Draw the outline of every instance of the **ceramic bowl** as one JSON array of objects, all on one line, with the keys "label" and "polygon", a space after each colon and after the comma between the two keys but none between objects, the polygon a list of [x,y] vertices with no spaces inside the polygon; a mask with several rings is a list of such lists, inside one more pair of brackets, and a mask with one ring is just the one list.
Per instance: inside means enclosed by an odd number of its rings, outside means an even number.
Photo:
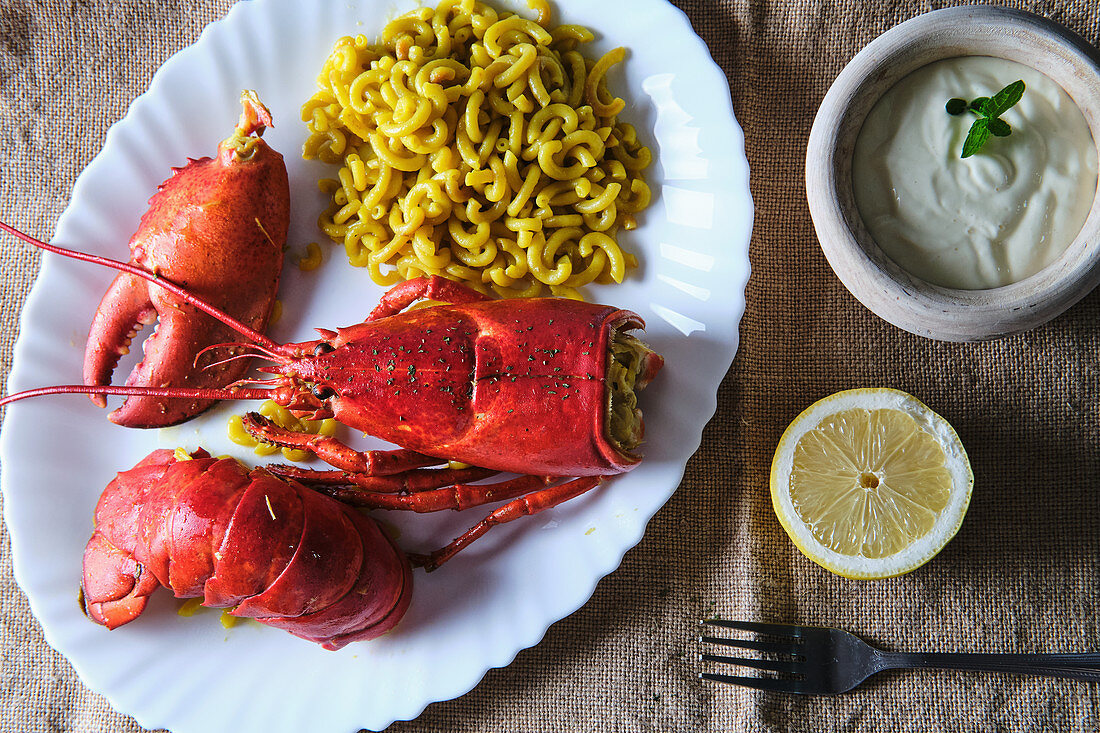
[{"label": "ceramic bowl", "polygon": [[1100,54],[1084,40],[1063,26],[1036,15],[1011,9],[983,6],[964,6],[929,12],[894,27],[865,47],[842,71],[823,100],[809,138],[806,168],[808,202],[817,234],[828,261],[845,286],[860,302],[888,322],[920,336],[949,341],[974,341],[992,339],[1033,328],[1059,315],[1100,283],[1100,197],[1096,198],[1079,234],[1059,259],[1034,275],[1005,286],[981,290],[965,290],[940,287],[907,273],[883,253],[868,231],[856,206],[852,180],[853,149],[866,116],[882,95],[907,74],[934,61],[963,56],[993,56],[1028,65],[1060,85],[1081,109],[1094,141],[1100,140]]}]

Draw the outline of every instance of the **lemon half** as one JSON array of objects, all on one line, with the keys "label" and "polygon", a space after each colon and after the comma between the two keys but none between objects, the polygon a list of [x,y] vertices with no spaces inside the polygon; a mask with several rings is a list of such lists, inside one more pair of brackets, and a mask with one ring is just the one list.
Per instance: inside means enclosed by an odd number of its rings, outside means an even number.
[{"label": "lemon half", "polygon": [[773,506],[784,529],[801,552],[824,568],[849,578],[866,579],[894,577],[916,569],[935,556],[958,531],[969,504],[974,479],[966,452],[956,432],[947,421],[911,395],[888,387],[841,391],[812,404],[793,421],[781,437],[772,463],[770,484]]}]

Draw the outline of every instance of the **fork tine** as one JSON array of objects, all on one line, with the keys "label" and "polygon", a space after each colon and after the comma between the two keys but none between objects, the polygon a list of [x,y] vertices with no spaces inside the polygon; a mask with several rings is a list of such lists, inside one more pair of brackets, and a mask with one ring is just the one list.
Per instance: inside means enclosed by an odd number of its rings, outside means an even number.
[{"label": "fork tine", "polygon": [[804,671],[803,663],[797,662],[775,660],[742,658],[719,655],[704,654],[701,658],[705,661],[721,663],[792,674],[796,674]]},{"label": "fork tine", "polygon": [[774,642],[766,642],[718,637],[703,636],[699,638],[701,642],[754,650],[769,653],[793,655],[798,655],[802,649],[798,643]]},{"label": "fork tine", "polygon": [[740,621],[731,621],[714,618],[701,620],[702,624],[749,631],[776,636],[785,636],[802,637],[805,627],[788,624],[767,623]]},{"label": "fork tine", "polygon": [[707,680],[720,682],[764,690],[796,693],[801,692],[799,681],[762,677],[753,677],[735,676],[711,673],[702,673],[700,677]]}]

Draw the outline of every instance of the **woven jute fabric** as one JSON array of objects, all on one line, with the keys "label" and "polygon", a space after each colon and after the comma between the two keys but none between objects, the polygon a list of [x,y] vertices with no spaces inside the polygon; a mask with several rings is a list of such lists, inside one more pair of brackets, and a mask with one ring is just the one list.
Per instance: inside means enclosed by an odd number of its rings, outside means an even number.
[{"label": "woven jute fabric", "polygon": [[[700,682],[696,622],[707,615],[841,626],[894,650],[1079,651],[1098,649],[1100,549],[1098,362],[1100,297],[1095,293],[1047,326],[993,343],[961,345],[928,341],[891,327],[860,306],[833,275],[816,241],[803,186],[806,141],[818,103],[842,66],[881,31],[942,3],[841,0],[678,0],[729,79],[736,116],[746,132],[756,217],[750,252],[752,268],[738,354],[718,393],[718,408],[676,494],[651,522],[645,537],[581,610],[552,626],[545,638],[459,699],[430,705],[416,721],[394,724],[394,731],[1095,731],[1100,728],[1100,687],[1065,681],[931,672],[883,674],[852,694],[831,698],[793,698]],[[953,422],[970,453],[976,478],[972,504],[959,534],[933,562],[907,576],[876,582],[849,581],[830,574],[803,558],[787,539],[770,508],[767,480],[772,451],[786,424],[808,404],[839,389],[880,385],[910,391]],[[229,0],[4,0],[0,13],[0,219],[48,239],[78,176],[161,64],[227,11]],[[0,731],[136,731],[140,727],[82,684],[66,660],[49,648],[14,578],[6,529],[0,559]],[[22,304],[37,271],[39,256],[4,236],[0,242],[0,368],[7,374]],[[1097,43],[1100,12],[1093,2],[1017,3],[1059,21]],[[233,671],[207,670],[211,685],[233,684]]]}]

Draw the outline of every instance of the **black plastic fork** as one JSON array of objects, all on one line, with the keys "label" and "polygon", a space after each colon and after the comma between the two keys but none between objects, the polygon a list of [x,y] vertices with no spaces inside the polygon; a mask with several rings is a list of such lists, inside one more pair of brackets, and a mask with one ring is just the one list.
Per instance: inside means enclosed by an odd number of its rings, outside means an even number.
[{"label": "black plastic fork", "polygon": [[700,642],[754,651],[777,658],[758,658],[703,654],[702,659],[709,662],[734,665],[774,672],[777,676],[739,676],[707,672],[699,675],[704,679],[740,685],[759,689],[804,694],[836,694],[851,690],[873,675],[883,670],[927,668],[1026,674],[1100,682],[1100,653],[1058,654],[930,653],[884,652],[867,644],[852,634],[836,628],[707,619],[701,624],[757,633],[770,638],[766,640],[735,639],[702,635]]}]

